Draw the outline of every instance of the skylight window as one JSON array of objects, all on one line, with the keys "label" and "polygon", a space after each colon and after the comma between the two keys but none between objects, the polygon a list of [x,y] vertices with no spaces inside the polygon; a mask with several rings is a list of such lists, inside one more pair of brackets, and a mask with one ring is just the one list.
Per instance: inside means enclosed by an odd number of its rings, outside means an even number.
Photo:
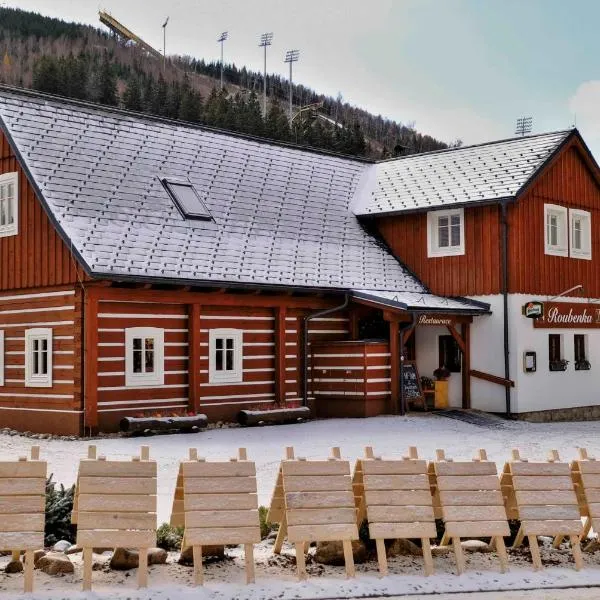
[{"label": "skylight window", "polygon": [[166,189],[184,217],[194,219],[211,220],[212,216],[208,209],[192,184],[189,182],[178,181],[163,179],[162,182]]}]

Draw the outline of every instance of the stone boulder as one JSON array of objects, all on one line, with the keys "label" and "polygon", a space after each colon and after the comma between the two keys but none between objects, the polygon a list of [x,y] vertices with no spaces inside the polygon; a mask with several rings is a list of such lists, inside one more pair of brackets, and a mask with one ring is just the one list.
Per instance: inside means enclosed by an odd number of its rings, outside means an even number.
[{"label": "stone boulder", "polygon": [[410,540],[406,539],[396,539],[387,549],[386,553],[388,557],[401,556],[422,556],[422,549]]},{"label": "stone boulder", "polygon": [[50,552],[39,559],[35,566],[47,574],[52,575],[74,573],[74,567],[68,556],[63,553],[54,552]]},{"label": "stone boulder", "polygon": [[11,560],[5,567],[5,572],[8,574],[12,574],[22,572],[24,568],[23,563],[19,560],[13,561]]},{"label": "stone boulder", "polygon": [[150,548],[148,551],[148,564],[153,565],[166,564],[168,555],[167,551],[161,548],[155,547],[157,548]]},{"label": "stone boulder", "polygon": [[[110,561],[110,568],[114,570],[129,570],[139,567],[139,555],[138,551],[121,548],[117,548],[114,553]],[[148,551],[148,565],[152,565],[165,564],[167,560],[168,552],[161,548],[150,548]]]},{"label": "stone boulder", "polygon": [[467,540],[461,541],[461,546],[464,551],[473,553],[477,552],[482,553],[488,553],[492,552],[491,546],[487,543],[482,540]]},{"label": "stone boulder", "polygon": [[[342,541],[329,541],[327,542],[318,542],[314,558],[315,562],[326,565],[343,566],[345,563]],[[364,543],[360,540],[353,540],[352,545],[353,556],[355,564],[360,564],[365,562],[367,558],[367,551]]]},{"label": "stone boulder", "polygon": [[72,545],[72,543],[68,541],[64,540],[59,540],[61,541],[56,542],[53,547],[52,550],[55,552],[64,552],[69,549]]},{"label": "stone boulder", "polygon": [[[202,548],[203,558],[208,557],[221,560],[225,558],[225,546],[214,545],[212,546],[203,546]],[[178,563],[182,565],[189,566],[193,565],[193,550],[191,546],[184,549],[181,553]]]}]

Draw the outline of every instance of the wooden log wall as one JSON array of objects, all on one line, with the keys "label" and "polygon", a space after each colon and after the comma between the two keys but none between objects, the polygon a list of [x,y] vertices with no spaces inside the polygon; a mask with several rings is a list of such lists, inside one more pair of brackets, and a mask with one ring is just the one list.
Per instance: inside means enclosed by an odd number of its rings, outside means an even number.
[{"label": "wooden log wall", "polygon": [[0,174],[18,172],[19,204],[19,235],[0,238],[0,290],[11,290],[68,284],[72,284],[86,277],[69,250],[50,221],[41,203],[37,200],[36,195],[5,136],[0,131]]},{"label": "wooden log wall", "polygon": [[[34,432],[50,432],[68,435],[79,433],[82,414],[81,381],[81,354],[80,350],[82,323],[82,288],[62,287],[37,289],[16,293],[8,292],[0,293],[0,329],[4,336],[4,385],[0,387],[0,425]],[[30,328],[52,328],[52,387],[25,387],[25,331]]]}]

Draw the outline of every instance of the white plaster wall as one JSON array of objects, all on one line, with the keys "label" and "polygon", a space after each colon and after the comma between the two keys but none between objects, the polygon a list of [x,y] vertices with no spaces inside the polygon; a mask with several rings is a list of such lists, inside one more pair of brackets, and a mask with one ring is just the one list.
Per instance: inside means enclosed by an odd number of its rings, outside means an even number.
[{"label": "white plaster wall", "polygon": [[[521,315],[521,306],[531,299],[549,300],[545,297],[533,297],[529,295],[510,295],[509,299],[511,327],[518,330],[516,345],[516,353],[518,357],[518,364],[513,377],[518,388],[518,401],[514,412],[524,412],[595,405],[600,403],[600,329],[579,329],[575,328],[555,329],[534,329],[532,320]],[[550,333],[562,334],[563,357],[570,362],[565,372],[550,372],[548,364],[548,337]],[[587,334],[587,347],[588,359],[592,365],[590,371],[574,371],[574,334]],[[537,371],[533,373],[525,373],[523,369],[523,355],[524,351],[537,351]],[[600,302],[594,299],[568,297],[563,299],[567,302]]]},{"label": "white plaster wall", "polygon": [[[449,335],[447,327],[429,326],[419,326],[415,328],[416,341],[416,362],[420,377],[421,376],[433,377],[433,371],[439,367],[439,343],[438,339],[440,335]],[[449,379],[449,404],[453,407],[462,407],[462,384],[461,373],[452,373]]]},{"label": "white plaster wall", "polygon": [[[473,299],[490,305],[491,315],[474,317],[471,329],[471,369],[480,371],[493,375],[504,378],[503,295],[474,296]],[[471,408],[489,412],[505,412],[506,408],[505,388],[501,385],[492,383],[472,377],[471,382]],[[509,357],[511,376],[513,380],[518,361],[518,357],[513,350],[517,341],[518,333],[517,324],[509,322]],[[515,410],[519,389],[515,386],[511,391],[511,410]]]}]

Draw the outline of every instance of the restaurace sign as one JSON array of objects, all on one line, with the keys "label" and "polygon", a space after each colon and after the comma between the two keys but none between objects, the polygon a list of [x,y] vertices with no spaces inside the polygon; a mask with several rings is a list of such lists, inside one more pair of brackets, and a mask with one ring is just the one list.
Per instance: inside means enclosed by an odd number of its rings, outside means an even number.
[{"label": "restaurace sign", "polygon": [[435,325],[448,326],[454,324],[454,319],[450,317],[446,317],[433,315],[420,314],[417,320],[417,325]]},{"label": "restaurace sign", "polygon": [[546,302],[544,305],[544,312],[543,316],[533,321],[534,328],[600,328],[600,304],[566,303],[560,303]]}]

